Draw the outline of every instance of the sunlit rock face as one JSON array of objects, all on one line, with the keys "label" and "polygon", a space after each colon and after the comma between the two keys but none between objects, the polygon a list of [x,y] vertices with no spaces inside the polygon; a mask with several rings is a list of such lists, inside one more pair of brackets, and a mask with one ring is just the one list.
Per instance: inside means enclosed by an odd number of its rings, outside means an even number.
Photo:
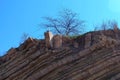
[{"label": "sunlit rock face", "polygon": [[[45,39],[41,40],[37,39],[29,38],[22,44],[17,48],[11,48],[7,53],[7,54],[2,57],[0,57],[0,80],[119,80],[120,78],[120,39],[120,32],[118,29],[118,36],[116,39],[116,34],[114,30],[110,30],[106,31],[101,32],[103,33],[102,36],[100,31],[92,32],[87,33],[81,36],[76,37],[76,38],[62,37],[58,35],[53,36],[53,47],[56,47],[54,48],[50,48],[46,47],[46,43],[47,44]],[[89,45],[90,41],[92,45]],[[88,43],[87,43],[86,42],[88,38]],[[87,44],[86,48],[85,47],[86,43]]]},{"label": "sunlit rock face", "polygon": [[53,36],[52,32],[48,31],[44,33],[45,37],[46,48],[47,47],[49,48],[53,47],[53,46],[52,42]]}]

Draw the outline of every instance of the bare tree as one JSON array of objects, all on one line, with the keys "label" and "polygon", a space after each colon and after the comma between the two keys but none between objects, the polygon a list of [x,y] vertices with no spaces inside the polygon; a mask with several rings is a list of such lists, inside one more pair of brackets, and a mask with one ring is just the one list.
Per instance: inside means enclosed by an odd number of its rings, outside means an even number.
[{"label": "bare tree", "polygon": [[94,25],[94,31],[98,31],[99,30],[99,26],[98,25]]},{"label": "bare tree", "polygon": [[107,29],[117,30],[118,29],[118,25],[116,21],[114,20],[108,20],[110,21],[103,22],[100,27],[101,27],[102,30],[109,30]]},{"label": "bare tree", "polygon": [[116,30],[118,30],[118,25],[117,21],[113,20],[114,21],[109,21],[108,23],[111,29]]},{"label": "bare tree", "polygon": [[23,36],[22,34],[20,44],[24,42],[24,41],[28,39],[29,35],[28,33],[23,33]]},{"label": "bare tree", "polygon": [[43,18],[48,22],[44,24],[43,23],[44,27],[50,28],[55,31],[59,34],[66,35],[67,36],[71,34],[78,34],[82,31],[85,21],[81,20],[78,19],[78,15],[70,10],[67,9],[63,10],[60,14],[59,12],[59,16],[57,18],[47,17]]},{"label": "bare tree", "polygon": [[103,30],[107,30],[108,28],[108,24],[104,22],[101,24],[102,31]]}]

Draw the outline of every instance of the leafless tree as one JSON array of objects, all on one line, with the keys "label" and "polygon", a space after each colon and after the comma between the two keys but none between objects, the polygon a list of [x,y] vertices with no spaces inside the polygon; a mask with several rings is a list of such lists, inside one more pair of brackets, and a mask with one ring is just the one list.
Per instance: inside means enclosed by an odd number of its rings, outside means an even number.
[{"label": "leafless tree", "polygon": [[94,31],[98,31],[99,30],[99,26],[98,25],[94,25]]},{"label": "leafless tree", "polygon": [[111,29],[116,30],[118,30],[118,25],[117,21],[113,20],[114,21],[109,21],[108,23]]},{"label": "leafless tree", "polygon": [[107,30],[108,28],[108,24],[104,22],[101,24],[101,29],[103,30]]},{"label": "leafless tree", "polygon": [[117,30],[118,29],[118,25],[116,21],[114,20],[108,20],[110,21],[103,22],[100,27],[101,27],[102,30],[109,30],[107,29]]},{"label": "leafless tree", "polygon": [[55,31],[59,34],[66,35],[67,36],[73,34],[79,34],[81,32],[85,25],[85,23],[84,25],[85,21],[78,19],[78,14],[77,14],[72,11],[68,9],[63,10],[62,12],[60,12],[58,17],[56,18],[48,17],[44,17],[44,18],[47,22],[44,24],[42,25],[45,27],[50,28]]},{"label": "leafless tree", "polygon": [[28,39],[29,35],[28,33],[23,33],[23,36],[22,34],[20,44],[24,42],[24,41]]}]

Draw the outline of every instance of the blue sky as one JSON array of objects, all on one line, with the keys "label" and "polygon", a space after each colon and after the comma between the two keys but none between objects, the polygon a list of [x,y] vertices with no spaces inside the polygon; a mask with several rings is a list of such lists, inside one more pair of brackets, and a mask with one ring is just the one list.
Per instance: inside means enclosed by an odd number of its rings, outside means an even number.
[{"label": "blue sky", "polygon": [[93,30],[95,25],[98,25],[102,23],[102,21],[110,20],[115,19],[119,24],[120,20],[120,0],[0,0],[0,39],[0,55],[3,55],[8,49],[12,47],[17,47],[20,43],[21,39],[21,35],[22,37],[23,33],[27,33],[31,36],[35,38],[42,38],[43,36],[44,30],[40,30],[41,27],[37,25],[39,24],[43,21],[42,17],[47,16],[55,17],[54,16],[60,11],[65,8],[66,8],[70,9],[79,14],[80,18],[81,19],[86,21],[86,31],[88,31]]}]

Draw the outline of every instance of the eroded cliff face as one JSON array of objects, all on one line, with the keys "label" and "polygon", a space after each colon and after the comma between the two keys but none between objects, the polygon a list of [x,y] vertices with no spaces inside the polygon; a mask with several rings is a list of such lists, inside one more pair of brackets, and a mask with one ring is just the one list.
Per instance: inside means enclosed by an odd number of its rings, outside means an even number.
[{"label": "eroded cliff face", "polygon": [[17,48],[12,48],[8,51],[6,55],[0,58],[0,80],[119,80],[120,78],[120,34],[119,36],[120,31],[117,32],[117,34],[112,30],[108,30],[101,33],[101,31],[94,32],[90,32],[76,38],[72,39],[66,37],[62,37],[62,47],[58,48],[50,48],[46,47],[46,45],[45,40],[40,40],[29,38],[22,44]]}]

